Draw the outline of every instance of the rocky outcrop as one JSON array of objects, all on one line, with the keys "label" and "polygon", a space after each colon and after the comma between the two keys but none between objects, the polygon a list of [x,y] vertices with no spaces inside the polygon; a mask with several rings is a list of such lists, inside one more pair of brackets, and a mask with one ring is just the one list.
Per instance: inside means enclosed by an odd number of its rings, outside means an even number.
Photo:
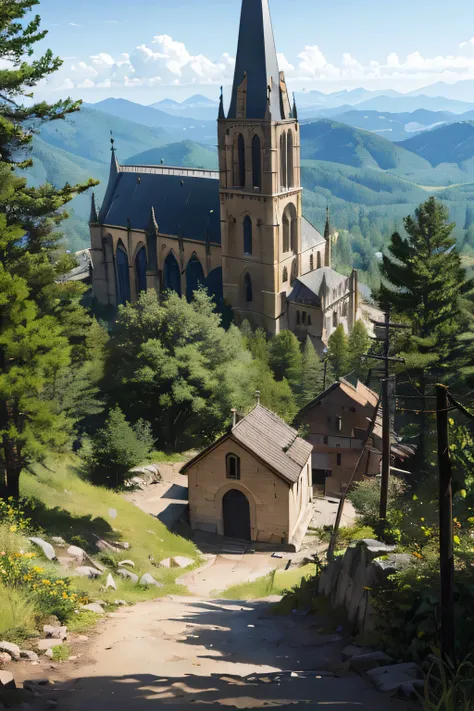
[{"label": "rocky outcrop", "polygon": [[139,582],[139,585],[145,587],[151,586],[160,587],[164,587],[164,585],[155,580],[151,574],[147,573],[145,573],[141,578]]},{"label": "rocky outcrop", "polygon": [[136,574],[131,572],[131,571],[124,569],[120,568],[117,570],[117,574],[121,576],[122,578],[131,580],[134,583],[138,583],[139,578]]},{"label": "rocky outcrop", "polygon": [[154,464],[136,468],[131,470],[129,479],[125,483],[126,486],[130,488],[136,488],[143,489],[150,485],[161,482],[162,478],[158,465]]},{"label": "rocky outcrop", "polygon": [[167,568],[185,568],[190,566],[194,563],[193,559],[187,557],[181,556],[175,556],[173,557],[164,559],[160,561],[159,566]]},{"label": "rocky outcrop", "polygon": [[12,659],[16,660],[20,660],[20,647],[16,644],[5,641],[0,641],[0,652],[5,652],[10,655]]},{"label": "rocky outcrop", "polygon": [[371,592],[384,583],[389,575],[413,563],[411,557],[404,554],[396,554],[394,547],[375,540],[367,539],[351,543],[344,555],[339,557],[324,570],[319,581],[319,593],[328,598],[333,609],[344,611],[354,634],[369,634],[374,631],[376,622],[374,609],[371,600]]},{"label": "rocky outcrop", "polygon": [[101,604],[97,603],[90,603],[81,607],[80,610],[90,611],[96,614],[102,615],[106,614]]},{"label": "rocky outcrop", "polygon": [[40,548],[47,559],[51,561],[56,560],[56,554],[54,549],[52,545],[46,541],[38,537],[31,537],[27,539],[36,546]]},{"label": "rocky outcrop", "polygon": [[86,577],[92,579],[98,578],[102,575],[101,571],[89,566],[80,566],[74,569],[74,574],[79,577]]}]

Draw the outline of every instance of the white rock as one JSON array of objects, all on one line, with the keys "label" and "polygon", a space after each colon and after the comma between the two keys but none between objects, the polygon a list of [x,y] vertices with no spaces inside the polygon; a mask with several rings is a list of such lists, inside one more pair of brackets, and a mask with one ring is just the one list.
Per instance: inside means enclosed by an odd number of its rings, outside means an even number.
[{"label": "white rock", "polygon": [[53,649],[54,648],[50,648],[46,650],[45,655],[47,657],[51,659],[53,659],[54,654]]},{"label": "white rock", "polygon": [[32,662],[37,662],[39,658],[37,654],[35,652],[28,650],[23,650],[19,653],[22,659],[26,659]]},{"label": "white rock", "polygon": [[0,652],[5,652],[9,654],[14,660],[20,659],[20,647],[16,644],[4,641],[0,641]]},{"label": "white rock", "polygon": [[189,567],[189,566],[194,564],[194,561],[188,557],[180,556],[176,556],[171,560],[173,560],[177,567],[184,568]]},{"label": "white rock", "polygon": [[123,600],[115,600],[114,603],[115,605],[120,606],[128,606],[129,604],[127,601]]},{"label": "white rock", "polygon": [[43,630],[47,638],[50,638],[62,640],[66,639],[67,635],[67,626],[60,626],[44,625]]},{"label": "white rock", "polygon": [[53,546],[49,543],[38,537],[30,537],[28,540],[41,549],[48,560],[52,561],[56,559],[56,554]]},{"label": "white rock", "polygon": [[148,586],[152,586],[159,587],[159,588],[164,587],[164,585],[155,580],[151,574],[147,573],[145,573],[142,577],[139,582],[139,585],[144,587]]},{"label": "white rock", "polygon": [[81,566],[86,556],[86,552],[81,548],[77,546],[72,545],[70,546],[69,546],[67,550],[67,554],[74,558]]},{"label": "white rock", "polygon": [[160,561],[159,565],[162,567],[167,568],[176,567],[176,565],[174,563],[172,558],[167,558]]},{"label": "white rock", "polygon": [[128,566],[134,568],[135,566],[135,565],[134,561],[130,560],[125,560],[120,562],[120,566]]},{"label": "white rock", "polygon": [[60,546],[64,546],[67,545],[65,540],[60,536],[52,536],[51,539],[53,543]]},{"label": "white rock", "polygon": [[94,612],[94,613],[102,615],[106,613],[105,612],[101,605],[97,603],[91,603],[81,607],[82,610]]},{"label": "white rock", "polygon": [[129,550],[131,546],[130,547],[130,543],[126,542],[120,542],[114,541],[113,544],[116,547],[123,550]]},{"label": "white rock", "polygon": [[111,573],[107,577],[106,585],[106,589],[108,589],[110,588],[116,591],[117,589],[117,587],[114,579]]},{"label": "white rock", "polygon": [[117,553],[121,552],[121,549],[117,548],[115,545],[111,544],[104,540],[99,538],[96,542],[96,548],[102,552],[108,552]]},{"label": "white rock", "polygon": [[421,673],[419,667],[413,663],[405,663],[394,665],[381,667],[373,669],[367,672],[367,675],[379,691],[389,693],[395,692],[403,685],[414,680],[421,679]]},{"label": "white rock", "polygon": [[135,574],[128,570],[121,568],[117,570],[117,574],[126,579],[130,580],[134,583],[138,583],[139,577]]},{"label": "white rock", "polygon": [[16,686],[13,675],[10,671],[0,670],[0,689],[16,689]]},{"label": "white rock", "polygon": [[8,663],[12,661],[12,659],[11,655],[6,652],[0,652],[0,664],[4,664]]},{"label": "white rock", "polygon": [[58,639],[50,638],[35,641],[36,646],[40,651],[44,651],[52,648],[58,646],[62,646],[62,640]]},{"label": "white rock", "polygon": [[75,568],[75,575],[81,577],[85,577],[93,579],[94,578],[98,578],[102,573],[98,570],[89,566],[82,566]]}]

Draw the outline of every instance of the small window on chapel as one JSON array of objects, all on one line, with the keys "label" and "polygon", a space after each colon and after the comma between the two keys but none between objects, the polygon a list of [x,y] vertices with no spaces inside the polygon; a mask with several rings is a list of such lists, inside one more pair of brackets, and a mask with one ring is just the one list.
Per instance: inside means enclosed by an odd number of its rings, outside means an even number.
[{"label": "small window on chapel", "polygon": [[314,269],[314,256],[312,253],[310,256],[310,271],[313,271]]},{"label": "small window on chapel", "polygon": [[236,454],[229,453],[226,457],[226,474],[228,479],[236,480],[240,480],[240,459]]},{"label": "small window on chapel", "polygon": [[283,268],[283,272],[282,279],[283,283],[286,283],[288,280],[288,271],[287,267],[285,267]]},{"label": "small window on chapel", "polygon": [[342,454],[337,454],[337,466],[341,466],[342,464]]},{"label": "small window on chapel", "polygon": [[301,312],[298,310],[296,313],[296,317],[297,325],[300,325],[301,321]]}]

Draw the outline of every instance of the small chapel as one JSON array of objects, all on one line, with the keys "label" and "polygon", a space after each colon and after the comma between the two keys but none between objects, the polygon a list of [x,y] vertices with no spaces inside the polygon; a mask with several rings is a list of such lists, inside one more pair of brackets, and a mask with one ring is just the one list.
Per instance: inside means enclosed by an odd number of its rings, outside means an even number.
[{"label": "small chapel", "polygon": [[206,287],[218,305],[231,305],[237,324],[245,320],[273,335],[287,328],[301,338],[309,335],[318,353],[324,351],[331,334],[340,323],[349,334],[358,316],[359,304],[357,271],[346,277],[331,268],[331,232],[328,215],[324,236],[302,214],[302,190],[300,176],[300,137],[296,103],[290,100],[284,74],[279,70],[268,0],[243,0],[233,86],[229,109],[226,113],[222,91],[217,124],[219,172],[162,166],[120,165],[113,146],[108,186],[100,211],[92,198],[90,223],[93,296],[100,305],[113,308],[137,299],[140,293],[149,289],[172,290],[189,299],[200,284]]}]

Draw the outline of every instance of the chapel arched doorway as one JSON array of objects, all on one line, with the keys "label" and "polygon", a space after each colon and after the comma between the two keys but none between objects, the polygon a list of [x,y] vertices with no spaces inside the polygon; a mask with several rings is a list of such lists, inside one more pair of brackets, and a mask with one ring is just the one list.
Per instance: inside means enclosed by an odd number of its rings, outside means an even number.
[{"label": "chapel arched doorway", "polygon": [[250,506],[247,497],[240,491],[235,489],[231,489],[223,496],[223,511],[224,535],[228,537],[247,540],[251,540]]}]

